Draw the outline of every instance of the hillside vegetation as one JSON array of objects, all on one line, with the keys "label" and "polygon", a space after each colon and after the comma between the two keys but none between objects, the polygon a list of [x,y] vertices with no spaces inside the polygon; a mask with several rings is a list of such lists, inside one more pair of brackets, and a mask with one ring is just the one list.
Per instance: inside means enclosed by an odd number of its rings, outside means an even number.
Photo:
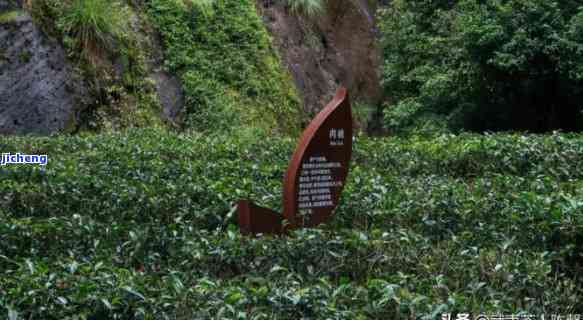
[{"label": "hillside vegetation", "polygon": [[255,132],[239,135],[178,135],[155,129],[136,129],[121,133],[71,137],[3,139],[3,152],[50,153],[46,170],[28,166],[2,166],[0,176],[0,313],[27,319],[186,319],[198,318],[281,319],[315,318],[376,319],[434,318],[441,312],[559,314],[582,313],[581,266],[583,207],[583,137],[576,135],[443,135],[432,138],[356,138],[352,171],[339,208],[329,224],[317,229],[297,231],[287,238],[267,237],[242,237],[234,224],[233,207],[235,200],[247,196],[267,206],[279,209],[282,177],[294,144],[292,139],[255,136]]},{"label": "hillside vegetation", "polygon": [[256,10],[254,1],[217,0],[208,1],[194,0],[150,0],[137,3],[113,0],[35,0],[24,6],[32,12],[36,22],[46,33],[59,39],[89,86],[94,102],[82,110],[77,128],[95,131],[117,130],[134,127],[162,126],[162,108],[159,97],[166,83],[156,83],[152,75],[160,69],[179,79],[179,91],[184,95],[183,104],[170,106],[178,112],[178,119],[169,119],[184,128],[200,131],[222,131],[247,127],[254,127],[277,132],[297,134],[301,120],[301,107],[291,78],[283,65]]},{"label": "hillside vegetation", "polygon": [[255,9],[254,1],[226,0],[207,1],[193,0],[149,0],[147,4],[147,11],[163,38],[166,67],[172,72],[180,75],[186,97],[185,113],[187,126],[202,131],[214,130],[223,131],[240,124],[253,125],[270,129],[281,128],[285,133],[297,132],[300,121],[299,112],[300,108],[299,101],[289,75],[282,65],[267,33]]}]

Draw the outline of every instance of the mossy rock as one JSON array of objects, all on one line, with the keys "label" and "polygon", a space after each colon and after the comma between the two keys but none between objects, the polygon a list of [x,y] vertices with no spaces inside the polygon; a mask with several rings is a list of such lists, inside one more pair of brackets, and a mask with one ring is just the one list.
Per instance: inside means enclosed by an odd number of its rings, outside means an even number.
[{"label": "mossy rock", "polygon": [[19,10],[9,10],[11,11],[7,11],[0,13],[0,24],[6,24],[14,22],[20,17],[24,15],[25,14],[23,11]]}]

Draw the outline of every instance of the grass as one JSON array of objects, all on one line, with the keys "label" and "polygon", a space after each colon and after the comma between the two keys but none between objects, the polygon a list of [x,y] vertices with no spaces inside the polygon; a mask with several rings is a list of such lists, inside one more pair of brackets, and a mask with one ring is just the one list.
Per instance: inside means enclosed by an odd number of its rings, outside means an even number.
[{"label": "grass", "polygon": [[83,49],[86,54],[94,54],[103,48],[108,50],[112,50],[116,41],[123,33],[126,29],[123,11],[121,6],[116,2],[109,0],[73,0],[72,4],[60,21],[63,30],[74,37],[79,46]]},{"label": "grass", "polygon": [[325,0],[287,0],[289,6],[294,13],[299,14],[303,14],[310,17],[316,16],[324,13],[325,9]]},{"label": "grass", "polygon": [[559,314],[581,314],[581,252],[583,227],[583,135],[556,134],[547,136],[502,134],[370,139],[357,136],[350,176],[335,218],[316,229],[298,231],[287,238],[250,238],[239,236],[231,211],[236,200],[247,196],[266,206],[280,210],[281,180],[295,143],[292,139],[275,138],[252,131],[239,135],[175,134],[156,129],[134,129],[121,133],[55,138],[6,137],[0,141],[3,152],[49,153],[49,163],[44,171],[28,166],[0,167],[0,293],[0,314],[17,314],[20,318],[57,319],[119,318],[164,319],[218,318],[283,319],[313,318],[356,319],[437,319],[440,312]]}]

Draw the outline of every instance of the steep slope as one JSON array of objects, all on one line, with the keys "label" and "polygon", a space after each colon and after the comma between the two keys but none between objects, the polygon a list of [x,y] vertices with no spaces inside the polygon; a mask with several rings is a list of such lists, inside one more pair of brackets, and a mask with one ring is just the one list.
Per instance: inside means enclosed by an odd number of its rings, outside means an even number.
[{"label": "steep slope", "polygon": [[106,128],[114,129],[139,126],[157,126],[165,119],[174,122],[181,104],[180,85],[171,75],[160,69],[161,53],[156,50],[156,39],[152,39],[155,32],[141,19],[139,13],[124,5],[127,21],[123,41],[115,42],[116,52],[96,54],[89,59],[75,43],[75,36],[64,30],[61,19],[69,13],[71,4],[55,0],[42,0],[31,2],[0,0],[0,94],[3,98],[0,102],[0,134],[50,134],[63,131],[74,132],[80,129],[100,130]]},{"label": "steep slope", "polygon": [[185,0],[150,0],[120,4],[127,12],[127,28],[115,45],[116,51],[101,55],[97,66],[83,58],[79,48],[71,40],[75,36],[60,26],[60,19],[68,13],[70,5],[57,0],[39,0],[32,2],[34,17],[5,0],[0,0],[1,15],[0,36],[0,94],[8,98],[0,100],[0,133],[48,133],[85,128],[95,130],[157,125],[161,117],[184,127],[202,131],[231,129],[241,127],[259,127],[280,132],[297,132],[302,121],[306,122],[329,100],[339,84],[348,85],[353,99],[376,106],[382,95],[377,76],[378,56],[375,44],[374,10],[366,0],[349,0],[329,1],[325,15],[312,18],[290,13],[281,2],[219,0],[208,2],[206,6]]},{"label": "steep slope", "polygon": [[283,66],[257,13],[253,1],[227,0],[210,1],[207,5],[196,1],[168,0],[150,0],[145,2],[146,11],[156,29],[160,32],[164,48],[165,66],[170,72],[179,76],[183,85],[185,97],[185,106],[183,116],[185,126],[201,131],[214,130],[226,130],[242,127],[260,127],[271,130],[293,132],[299,127],[299,103],[291,77]]}]

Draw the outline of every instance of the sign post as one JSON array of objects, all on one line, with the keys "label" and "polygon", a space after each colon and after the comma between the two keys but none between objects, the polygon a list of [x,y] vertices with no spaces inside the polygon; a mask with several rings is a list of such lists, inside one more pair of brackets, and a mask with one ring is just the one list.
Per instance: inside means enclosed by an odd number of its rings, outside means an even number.
[{"label": "sign post", "polygon": [[[244,233],[255,234],[259,233],[272,234],[280,233],[292,228],[313,227],[323,222],[331,216],[338,202],[348,174],[352,150],[352,120],[351,109],[346,88],[341,87],[331,102],[317,115],[303,132],[286,172],[283,183],[283,215],[269,209],[257,206],[248,200],[239,201],[237,210],[240,229]],[[287,224],[283,226],[283,219],[287,219]]]}]

